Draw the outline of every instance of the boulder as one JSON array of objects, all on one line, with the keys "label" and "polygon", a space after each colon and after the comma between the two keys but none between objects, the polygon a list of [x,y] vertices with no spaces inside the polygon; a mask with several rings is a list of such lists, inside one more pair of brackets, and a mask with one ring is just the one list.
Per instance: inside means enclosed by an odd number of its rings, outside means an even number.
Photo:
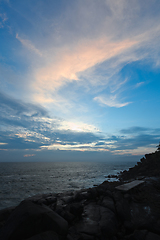
[{"label": "boulder", "polygon": [[93,202],[84,206],[84,211],[82,215],[82,219],[74,225],[74,228],[70,229],[69,233],[70,237],[70,239],[79,239],[79,238],[74,236],[81,236],[82,240],[82,234],[86,237],[84,238],[92,239],[93,236],[97,238],[101,238],[103,235],[103,238],[110,237],[114,237],[112,236],[116,235],[117,229],[117,221],[115,215],[111,210],[104,207],[100,206]]},{"label": "boulder", "polygon": [[118,228],[118,223],[115,215],[111,210],[104,207],[101,207],[99,208],[100,212],[100,218],[99,223],[100,229],[102,233],[103,236],[107,236],[110,237],[116,235]]},{"label": "boulder", "polygon": [[30,201],[24,201],[20,203],[20,204],[12,213],[8,219],[6,223],[2,228],[0,232],[0,239],[7,240],[20,240],[29,238],[37,234],[39,234],[46,231],[53,231],[63,238],[64,237],[66,236],[68,229],[68,223],[60,216],[49,208],[45,206],[36,205],[36,204]]}]

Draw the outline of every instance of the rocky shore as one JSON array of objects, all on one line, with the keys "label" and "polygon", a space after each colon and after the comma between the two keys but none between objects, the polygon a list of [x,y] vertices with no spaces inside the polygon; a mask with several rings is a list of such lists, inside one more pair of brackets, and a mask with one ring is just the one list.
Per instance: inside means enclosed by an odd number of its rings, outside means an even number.
[{"label": "rocky shore", "polygon": [[[156,151],[155,153],[147,154],[141,160],[135,167],[131,168],[127,171],[122,172],[118,175],[119,181],[111,182],[106,181],[100,185],[89,189],[83,189],[80,191],[55,194],[40,195],[29,198],[20,203],[17,207],[5,209],[0,211],[0,239],[3,240],[160,240],[160,151]],[[126,191],[118,190],[116,187],[135,180],[136,179],[144,179],[140,184]]]}]

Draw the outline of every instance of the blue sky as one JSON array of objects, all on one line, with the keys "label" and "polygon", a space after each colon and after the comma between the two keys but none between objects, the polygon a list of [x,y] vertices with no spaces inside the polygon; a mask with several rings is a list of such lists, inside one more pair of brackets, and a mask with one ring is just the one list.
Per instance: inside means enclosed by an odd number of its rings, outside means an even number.
[{"label": "blue sky", "polygon": [[160,115],[160,20],[160,0],[76,0],[59,0],[55,1],[47,0],[0,0],[0,143],[0,161],[59,161],[78,160],[108,161],[137,160],[146,153],[155,151],[160,139],[160,127],[159,123]]}]

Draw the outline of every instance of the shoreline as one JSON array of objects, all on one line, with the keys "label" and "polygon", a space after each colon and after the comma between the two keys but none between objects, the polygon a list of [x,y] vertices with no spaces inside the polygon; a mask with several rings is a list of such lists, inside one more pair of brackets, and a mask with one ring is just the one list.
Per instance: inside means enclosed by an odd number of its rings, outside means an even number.
[{"label": "shoreline", "polygon": [[[56,194],[37,195],[24,200],[15,208],[5,209],[0,211],[0,239],[7,240],[20,240],[24,239],[29,240],[48,240],[52,239],[61,240],[101,240],[105,239],[112,240],[121,240],[125,239],[132,240],[148,240],[153,239],[160,240],[160,169],[160,152],[154,152],[156,153],[146,154],[144,158],[133,167],[118,174],[119,181],[110,182],[106,181],[99,185],[91,188]],[[126,191],[119,190],[115,187],[125,184],[127,182],[131,182],[136,179],[142,179],[141,184]]]}]

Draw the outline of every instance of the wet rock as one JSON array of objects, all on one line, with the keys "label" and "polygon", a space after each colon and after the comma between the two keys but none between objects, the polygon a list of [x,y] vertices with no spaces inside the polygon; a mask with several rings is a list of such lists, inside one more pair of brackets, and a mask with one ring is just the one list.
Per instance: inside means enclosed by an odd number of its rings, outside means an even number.
[{"label": "wet rock", "polygon": [[68,228],[68,223],[61,217],[50,209],[44,206],[40,206],[35,204],[30,201],[23,201],[12,213],[8,219],[6,223],[0,232],[0,239],[7,240],[20,240],[32,237],[32,236],[40,233],[46,231],[55,231],[59,236],[64,237],[66,236]]}]

